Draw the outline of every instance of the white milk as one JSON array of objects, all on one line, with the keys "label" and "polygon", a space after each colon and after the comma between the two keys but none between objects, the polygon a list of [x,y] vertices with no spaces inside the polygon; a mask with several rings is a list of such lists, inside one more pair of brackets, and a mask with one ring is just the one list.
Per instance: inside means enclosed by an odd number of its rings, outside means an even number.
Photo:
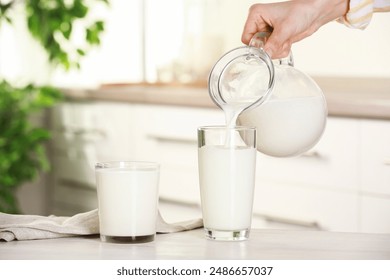
[{"label": "white milk", "polygon": [[294,98],[274,99],[268,100],[258,107],[251,110],[245,111],[239,117],[239,124],[247,126],[255,126],[257,130],[257,149],[267,155],[279,157],[294,156],[309,149],[317,143],[321,136],[326,122],[326,108],[322,96],[304,97]]},{"label": "white milk", "polygon": [[241,113],[249,104],[242,103],[240,102],[241,103],[236,103],[229,105],[224,105],[223,110],[225,114],[226,125],[226,129],[225,146],[228,147],[234,146],[236,145],[235,140],[236,142],[236,139],[234,135],[236,132],[235,130],[230,130],[236,126],[237,119],[238,117]]},{"label": "white milk", "polygon": [[211,230],[240,230],[249,229],[251,225],[251,221],[253,198],[254,188],[256,153],[256,148],[228,148],[221,146],[204,146],[199,149],[199,166],[202,206],[204,225],[205,228]]},{"label": "white milk", "polygon": [[137,236],[154,235],[156,231],[156,222],[158,198],[158,184],[159,172],[155,169],[144,169],[136,170],[128,168],[105,168],[96,170],[96,178],[99,208],[100,234],[108,236]]}]

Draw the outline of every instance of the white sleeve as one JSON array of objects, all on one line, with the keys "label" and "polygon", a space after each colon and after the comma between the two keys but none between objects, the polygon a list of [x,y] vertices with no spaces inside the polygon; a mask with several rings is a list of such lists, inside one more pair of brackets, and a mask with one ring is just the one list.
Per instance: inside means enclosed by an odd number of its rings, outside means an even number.
[{"label": "white sleeve", "polygon": [[390,0],[350,0],[349,6],[349,10],[343,18],[338,21],[340,21],[349,27],[354,28],[360,29],[364,29],[368,26],[370,22],[374,12],[381,12],[390,11]]},{"label": "white sleeve", "polygon": [[374,0],[374,12],[389,12],[390,10],[390,0]]}]

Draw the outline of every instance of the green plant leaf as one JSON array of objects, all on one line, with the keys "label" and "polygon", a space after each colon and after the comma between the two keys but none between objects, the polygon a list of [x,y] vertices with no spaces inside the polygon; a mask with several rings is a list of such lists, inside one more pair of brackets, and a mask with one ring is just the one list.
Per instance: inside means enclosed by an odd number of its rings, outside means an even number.
[{"label": "green plant leaf", "polygon": [[70,38],[72,30],[72,24],[68,22],[64,22],[60,25],[60,29],[65,39],[70,40]]},{"label": "green plant leaf", "polygon": [[[53,65],[58,65],[68,70],[74,67],[78,67],[80,58],[86,55],[81,53],[77,50],[81,49],[85,50],[92,46],[98,46],[101,42],[100,37],[104,29],[104,22],[100,20],[96,20],[86,27],[87,17],[90,11],[89,7],[99,2],[104,3],[108,5],[109,1],[95,0],[76,0],[70,1],[54,0],[48,1],[34,0],[24,1],[26,7],[28,28],[30,32],[33,36],[45,49],[48,54],[49,60]],[[73,24],[77,21],[84,21],[85,40],[82,47],[76,45],[72,43]]]},{"label": "green plant leaf", "polygon": [[0,212],[2,212],[14,214],[19,214],[20,212],[18,204],[16,198],[14,189],[0,186]]},{"label": "green plant leaf", "polygon": [[[15,197],[15,190],[23,183],[34,180],[41,171],[46,171],[50,169],[45,149],[45,143],[50,137],[50,133],[44,128],[38,126],[31,121],[32,114],[37,114],[63,100],[63,95],[59,90],[51,87],[39,87],[32,84],[17,88],[6,81],[0,79],[0,212],[19,213],[18,203]],[[29,32],[46,51],[50,62],[55,66],[61,66],[67,70],[73,68],[80,68],[80,59],[86,55],[86,50],[101,43],[101,36],[105,26],[103,21],[99,20],[92,21],[87,18],[91,6],[99,2],[109,5],[109,0],[73,0],[69,1],[57,0],[32,0],[20,1],[12,0],[4,4],[0,2],[0,23],[4,20],[12,24],[11,11],[17,2],[25,6],[26,14],[26,22]],[[83,23],[85,34],[84,42],[79,46],[72,43],[73,25]]]},{"label": "green plant leaf", "polygon": [[74,0],[74,2],[73,6],[70,10],[73,15],[78,18],[83,18],[87,15],[89,8],[85,5],[84,4],[82,0]]},{"label": "green plant leaf", "polygon": [[26,182],[34,180],[41,171],[46,171],[50,169],[49,162],[46,155],[45,144],[50,138],[50,132],[45,128],[38,125],[31,121],[31,117],[35,114],[39,113],[46,108],[50,108],[63,99],[63,94],[57,89],[48,86],[40,87],[31,84],[23,87],[14,87],[6,81],[0,80],[0,211],[7,212],[18,212],[18,206],[13,196],[17,187]]},{"label": "green plant leaf", "polygon": [[78,48],[77,51],[79,55],[84,56],[86,55],[86,52],[82,49]]}]

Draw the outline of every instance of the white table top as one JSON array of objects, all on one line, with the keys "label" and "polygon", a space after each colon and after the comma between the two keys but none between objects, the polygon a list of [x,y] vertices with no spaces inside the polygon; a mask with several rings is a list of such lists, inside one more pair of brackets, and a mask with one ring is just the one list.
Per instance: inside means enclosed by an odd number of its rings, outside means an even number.
[{"label": "white table top", "polygon": [[151,259],[182,260],[223,259],[247,259],[288,260],[292,259],[305,260],[341,260],[345,259],[352,260],[360,259],[369,260],[390,260],[390,234],[336,233],[338,232],[253,229],[249,240],[238,242],[221,242],[206,240],[202,229],[190,231],[170,234],[158,234],[154,242],[139,244],[121,244],[103,243],[97,236],[25,241],[0,242],[0,259],[11,260],[21,259],[26,260],[36,259],[41,260],[48,260],[52,259],[59,260],[80,260],[113,259],[117,260],[124,259],[146,260]]}]

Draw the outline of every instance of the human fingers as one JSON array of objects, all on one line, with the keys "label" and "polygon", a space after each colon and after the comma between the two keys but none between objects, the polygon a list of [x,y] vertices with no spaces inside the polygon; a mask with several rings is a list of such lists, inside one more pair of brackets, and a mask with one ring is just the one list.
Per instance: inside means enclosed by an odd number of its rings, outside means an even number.
[{"label": "human fingers", "polygon": [[241,38],[241,40],[243,43],[248,45],[250,41],[255,34],[259,32],[268,32],[272,31],[272,28],[267,21],[265,15],[264,17],[265,11],[265,5],[261,4],[255,4],[250,7],[248,16],[246,21],[244,27]]},{"label": "human fingers", "polygon": [[292,43],[289,39],[285,37],[280,33],[278,33],[276,29],[270,36],[267,40],[264,46],[264,50],[271,58],[276,59],[283,58],[287,57],[290,53],[291,51]]}]

